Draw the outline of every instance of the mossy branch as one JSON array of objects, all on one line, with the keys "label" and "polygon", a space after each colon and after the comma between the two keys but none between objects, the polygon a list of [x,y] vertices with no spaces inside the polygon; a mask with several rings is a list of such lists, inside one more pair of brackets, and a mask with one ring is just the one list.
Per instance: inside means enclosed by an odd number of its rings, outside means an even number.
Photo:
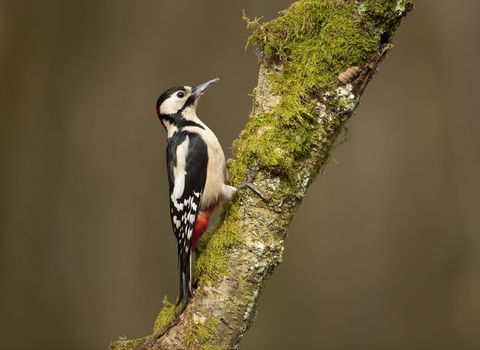
[{"label": "mossy branch", "polygon": [[245,18],[249,27],[255,29],[249,40],[259,58],[260,72],[249,122],[232,147],[235,159],[230,168],[230,181],[234,186],[244,182],[247,167],[259,166],[255,184],[266,195],[273,199],[267,204],[254,194],[244,190],[223,207],[219,221],[200,243],[194,274],[198,287],[184,313],[174,318],[179,309],[165,299],[163,308],[156,321],[153,336],[129,341],[123,338],[111,344],[110,349],[235,349],[245,331],[251,326],[256,314],[259,297],[269,277],[281,261],[288,227],[308,188],[332,157],[335,141],[358,105],[363,91],[392,47],[391,39],[401,20],[414,7],[409,0],[303,0],[295,3],[275,20],[265,23]]}]

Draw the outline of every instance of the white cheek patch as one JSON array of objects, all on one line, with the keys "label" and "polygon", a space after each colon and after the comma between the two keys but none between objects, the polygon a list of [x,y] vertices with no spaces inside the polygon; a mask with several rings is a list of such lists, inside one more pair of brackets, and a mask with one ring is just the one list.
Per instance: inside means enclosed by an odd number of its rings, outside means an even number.
[{"label": "white cheek patch", "polygon": [[160,113],[163,114],[172,114],[176,113],[178,109],[180,109],[183,105],[180,101],[175,98],[170,98],[163,102],[160,107]]},{"label": "white cheek patch", "polygon": [[178,97],[177,94],[179,91],[174,92],[171,96],[166,99],[159,107],[159,110],[161,114],[174,114],[178,112],[184,105],[188,99],[191,95],[192,91],[191,87],[187,86],[184,86],[184,97]]},{"label": "white cheek patch", "polygon": [[159,109],[161,114],[174,114],[183,107],[189,96],[187,93],[183,98],[179,98],[175,95],[172,96],[166,100],[160,105]]}]

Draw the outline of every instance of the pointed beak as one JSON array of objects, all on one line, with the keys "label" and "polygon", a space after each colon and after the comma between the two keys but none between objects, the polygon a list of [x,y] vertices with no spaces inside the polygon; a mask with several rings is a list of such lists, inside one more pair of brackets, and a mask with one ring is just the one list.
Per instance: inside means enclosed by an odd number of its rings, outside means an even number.
[{"label": "pointed beak", "polygon": [[199,85],[192,88],[192,96],[196,99],[201,96],[204,92],[206,90],[212,85],[218,81],[219,79],[220,78],[216,78],[212,80],[211,80]]}]

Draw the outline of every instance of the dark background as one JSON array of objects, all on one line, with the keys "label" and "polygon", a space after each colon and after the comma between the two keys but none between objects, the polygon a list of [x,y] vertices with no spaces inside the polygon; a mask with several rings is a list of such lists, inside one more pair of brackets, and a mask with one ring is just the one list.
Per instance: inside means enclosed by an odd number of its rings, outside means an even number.
[{"label": "dark background", "polygon": [[[168,216],[167,184],[164,159],[166,135],[155,114],[155,102],[160,93],[173,85],[195,85],[216,77],[222,78],[202,99],[198,114],[217,134],[228,157],[232,143],[247,121],[258,71],[256,57],[244,48],[248,34],[241,16],[273,18],[292,1],[138,1],[116,0],[37,1],[3,0],[0,6],[0,349],[107,349],[109,341],[123,335],[133,338],[150,334],[165,294],[172,302],[177,294],[178,280],[175,245]],[[261,298],[258,318],[239,346],[246,349],[480,349],[480,102],[479,65],[480,1],[419,0],[394,37],[395,47],[367,89],[357,113],[348,124],[351,140],[335,150],[336,166],[327,166],[325,178],[313,183],[291,226],[283,261],[269,282]]]}]

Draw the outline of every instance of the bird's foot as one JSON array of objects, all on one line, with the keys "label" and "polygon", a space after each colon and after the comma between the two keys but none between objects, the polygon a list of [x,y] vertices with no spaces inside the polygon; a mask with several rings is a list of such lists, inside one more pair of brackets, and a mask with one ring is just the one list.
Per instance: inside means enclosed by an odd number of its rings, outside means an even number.
[{"label": "bird's foot", "polygon": [[255,177],[258,172],[259,168],[258,164],[257,164],[251,169],[249,169],[247,165],[246,174],[247,178],[246,182],[237,187],[237,190],[248,188],[255,192],[263,201],[268,202],[272,199],[269,198],[264,196],[264,194],[252,183]]}]

